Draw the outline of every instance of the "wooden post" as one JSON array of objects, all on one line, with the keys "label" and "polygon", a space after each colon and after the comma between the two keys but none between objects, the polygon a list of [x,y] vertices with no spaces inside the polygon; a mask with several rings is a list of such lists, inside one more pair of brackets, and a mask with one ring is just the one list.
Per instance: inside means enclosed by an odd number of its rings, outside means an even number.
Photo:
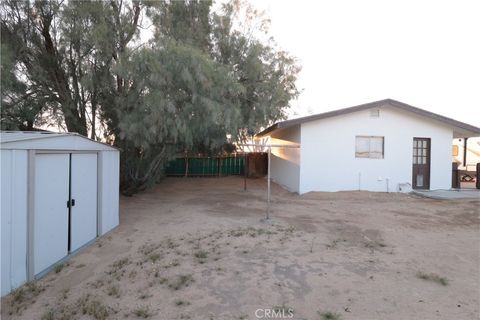
[{"label": "wooden post", "polygon": [[477,163],[476,168],[476,188],[479,189],[480,189],[480,163]]},{"label": "wooden post", "polygon": [[266,219],[269,220],[270,210],[270,205],[271,187],[270,183],[271,179],[271,167],[270,169],[271,163],[271,146],[269,146],[268,151],[268,166],[267,170],[268,174],[267,181],[267,208]]},{"label": "wooden post", "polygon": [[244,191],[248,190],[247,189],[247,155],[245,151],[244,152]]},{"label": "wooden post", "polygon": [[460,188],[460,179],[458,169],[458,163],[454,162],[452,162],[452,188],[456,189],[459,188]]},{"label": "wooden post", "polygon": [[188,169],[189,171],[188,162],[188,152],[185,152],[185,177],[188,177]]}]

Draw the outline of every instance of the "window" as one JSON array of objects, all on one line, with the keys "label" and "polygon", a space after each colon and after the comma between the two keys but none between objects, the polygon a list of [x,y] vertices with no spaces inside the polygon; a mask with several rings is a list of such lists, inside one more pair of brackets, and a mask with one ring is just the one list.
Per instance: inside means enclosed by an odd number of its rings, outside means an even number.
[{"label": "window", "polygon": [[356,136],[356,149],[355,154],[356,158],[367,158],[382,159],[384,156],[384,137],[372,136]]}]

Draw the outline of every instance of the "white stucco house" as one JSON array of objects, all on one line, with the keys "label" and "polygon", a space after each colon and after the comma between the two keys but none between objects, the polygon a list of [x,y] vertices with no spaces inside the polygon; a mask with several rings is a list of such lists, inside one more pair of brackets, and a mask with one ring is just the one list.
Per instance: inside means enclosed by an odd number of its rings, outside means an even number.
[{"label": "white stucco house", "polygon": [[452,185],[452,139],[480,136],[480,128],[390,99],[387,99],[352,107],[276,123],[256,135],[256,139],[270,139],[271,145],[298,145],[300,148],[272,148],[271,169],[271,179],[289,190],[301,194],[312,191],[331,191],[362,190],[384,192],[410,191],[412,189],[450,189]]},{"label": "white stucco house", "polygon": [[24,283],[41,277],[52,269],[56,264],[61,263],[90,244],[99,236],[104,235],[119,224],[119,150],[109,145],[94,141],[75,133],[25,132],[2,132],[0,133],[1,191],[1,296],[7,294]]}]

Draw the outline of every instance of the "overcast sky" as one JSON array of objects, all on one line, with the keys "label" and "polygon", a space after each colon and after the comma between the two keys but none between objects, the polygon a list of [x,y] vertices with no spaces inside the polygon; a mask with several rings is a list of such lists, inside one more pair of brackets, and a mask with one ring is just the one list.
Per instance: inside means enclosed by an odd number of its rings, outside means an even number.
[{"label": "overcast sky", "polygon": [[303,68],[298,83],[303,92],[294,105],[292,117],[318,113],[387,98],[391,98],[480,127],[480,1],[364,1],[301,1],[257,0],[250,2],[257,8],[264,9],[272,21],[270,32],[281,47],[296,56]]}]

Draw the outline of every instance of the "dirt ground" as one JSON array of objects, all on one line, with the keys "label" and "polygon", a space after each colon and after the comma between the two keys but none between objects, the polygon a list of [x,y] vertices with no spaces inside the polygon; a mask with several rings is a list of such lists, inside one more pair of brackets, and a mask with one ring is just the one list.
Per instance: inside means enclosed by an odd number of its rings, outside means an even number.
[{"label": "dirt ground", "polygon": [[301,196],[289,193],[274,184],[270,224],[261,220],[265,214],[266,182],[262,179],[248,181],[248,190],[243,192],[243,180],[238,177],[221,178],[169,178],[151,190],[129,198],[121,197],[121,222],[119,227],[42,279],[19,290],[2,300],[2,319],[267,319],[265,315],[296,319],[480,319],[480,222],[479,201],[452,201],[424,199],[411,195],[361,192],[311,193]]}]

